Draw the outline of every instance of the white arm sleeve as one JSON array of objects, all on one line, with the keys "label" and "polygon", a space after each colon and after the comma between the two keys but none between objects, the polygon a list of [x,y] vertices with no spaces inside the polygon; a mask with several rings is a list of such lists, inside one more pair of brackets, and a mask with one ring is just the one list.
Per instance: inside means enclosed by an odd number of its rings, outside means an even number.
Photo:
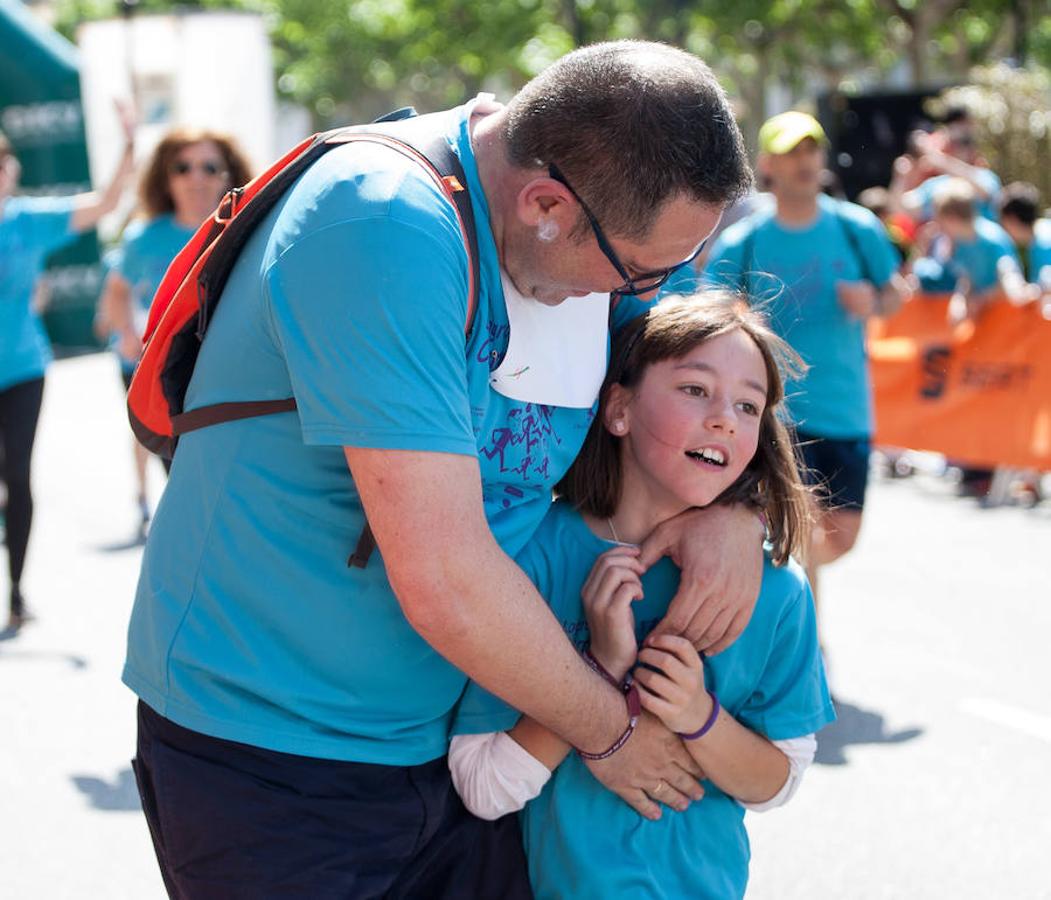
[{"label": "white arm sleeve", "polygon": [[493,820],[522,808],[527,801],[537,797],[552,773],[505,732],[490,733],[453,736],[451,740],[448,757],[448,763],[454,785],[468,810],[480,819]]},{"label": "white arm sleeve", "polygon": [[817,746],[815,734],[809,734],[798,738],[771,741],[773,744],[785,754],[789,762],[789,771],[786,781],[777,794],[765,802],[753,803],[739,801],[744,808],[753,812],[764,812],[785,805],[797,791],[804,773],[814,759]]}]

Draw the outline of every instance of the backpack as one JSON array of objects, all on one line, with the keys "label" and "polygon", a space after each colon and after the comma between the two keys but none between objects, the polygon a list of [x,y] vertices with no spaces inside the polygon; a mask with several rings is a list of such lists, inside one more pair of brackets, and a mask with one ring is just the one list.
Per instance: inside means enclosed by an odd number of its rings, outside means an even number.
[{"label": "backpack", "polygon": [[[232,189],[221,200],[212,217],[205,221],[168,267],[151,303],[141,356],[127,396],[129,419],[136,438],[149,450],[171,459],[180,435],[219,423],[296,410],[296,398],[226,402],[185,411],[185,396],[201,346],[227,280],[245,244],[276,203],[311,164],[331,149],[352,142],[368,142],[383,145],[419,164],[433,178],[456,211],[469,262],[468,297],[465,336],[469,334],[476,306],[479,280],[478,244],[473,212],[462,165],[445,138],[449,114],[439,113],[418,116],[411,106],[388,114],[370,125],[344,127],[307,138],[245,186]],[[363,567],[375,545],[367,522],[348,564]]]}]

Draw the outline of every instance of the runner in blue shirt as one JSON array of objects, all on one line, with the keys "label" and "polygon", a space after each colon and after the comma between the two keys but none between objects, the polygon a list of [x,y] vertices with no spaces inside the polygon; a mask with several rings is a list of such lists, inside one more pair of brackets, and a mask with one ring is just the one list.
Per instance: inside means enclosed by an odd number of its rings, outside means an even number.
[{"label": "runner in blue shirt", "polygon": [[[312,164],[257,228],[233,269],[199,355],[186,398],[187,410],[218,402],[296,397],[297,413],[227,422],[183,435],[149,534],[130,629],[124,680],[142,699],[135,770],[163,872],[173,892],[194,896],[516,896],[525,890],[517,835],[473,820],[455,797],[445,759],[451,716],[469,675],[582,747],[607,748],[625,731],[625,700],[587,670],[512,556],[528,543],[585,435],[606,364],[610,290],[632,296],[651,293],[670,271],[694,255],[726,204],[751,182],[742,143],[724,94],[705,64],[680,50],[648,43],[615,43],[580,49],[554,64],[502,108],[484,97],[441,116],[440,133],[459,158],[478,230],[479,300],[465,340],[470,270],[457,216],[445,193],[419,165],[385,147],[358,142],[337,147]],[[680,517],[648,546],[653,557],[680,543],[689,574],[669,625],[711,648],[739,634],[758,589],[761,562],[756,518],[739,506]],[[650,718],[616,757],[594,765],[600,781],[639,805],[637,785],[663,779],[674,803],[697,796],[696,765],[668,730]],[[379,549],[364,566],[347,566],[367,514]],[[616,322],[630,315],[639,300],[618,304]]]},{"label": "runner in blue shirt", "polygon": [[[812,600],[803,571],[787,554],[804,548],[807,506],[787,431],[778,414],[783,390],[778,368],[795,356],[757,313],[723,290],[665,300],[618,335],[600,405],[583,450],[559,488],[563,492],[518,560],[550,605],[570,640],[615,684],[632,671],[641,706],[675,730],[707,776],[704,799],[683,812],[648,821],[605,791],[564,741],[472,683],[459,707],[449,761],[454,781],[472,812],[492,819],[524,806],[522,825],[532,885],[537,898],[740,898],[745,892],[749,854],[743,811],[781,806],[796,789],[816,747],[813,734],[834,716],[821,665]],[[636,547],[659,522],[689,507],[736,500],[750,503],[769,521],[770,541],[759,602],[743,634],[730,648],[715,656],[699,656],[688,640],[654,631],[676,589],[680,573],[668,559],[644,572]],[[659,802],[667,787],[659,779],[645,790]]]},{"label": "runner in blue shirt", "polygon": [[8,139],[0,133],[0,439],[7,496],[5,511],[6,540],[10,575],[9,629],[17,630],[28,617],[21,585],[32,520],[33,504],[30,482],[32,452],[43,395],[44,373],[53,355],[38,312],[33,306],[34,293],[48,256],[94,226],[101,217],[116,207],[133,165],[132,123],[125,119],[126,147],[117,171],[105,191],[60,198],[35,198],[15,196],[21,170]]},{"label": "runner in blue shirt", "polygon": [[[101,338],[111,336],[120,362],[122,380],[127,390],[142,348],[141,338],[152,298],[169,264],[231,186],[246,184],[251,176],[247,161],[231,137],[212,131],[182,128],[169,132],[156,147],[144,170],[139,191],[139,208],[144,217],[128,226],[119,245],[106,256],[108,272],[100,298],[96,326]],[[146,491],[146,465],[149,454],[137,441],[133,441],[140,537],[144,537],[150,514]]]},{"label": "runner in blue shirt", "polygon": [[818,484],[822,508],[807,558],[809,580],[818,597],[818,568],[841,557],[853,547],[860,529],[867,481],[870,439],[873,432],[873,411],[865,344],[865,320],[873,314],[890,314],[899,306],[906,287],[897,272],[897,256],[880,221],[865,208],[821,194],[820,175],[826,160],[827,137],[815,118],[794,110],[771,118],[760,130],[759,169],[769,181],[776,206],[754,215],[725,231],[711,252],[703,275],[708,282],[740,288],[769,311],[774,328],[802,357],[809,367],[805,380],[787,385],[788,409],[797,427],[806,478]]}]

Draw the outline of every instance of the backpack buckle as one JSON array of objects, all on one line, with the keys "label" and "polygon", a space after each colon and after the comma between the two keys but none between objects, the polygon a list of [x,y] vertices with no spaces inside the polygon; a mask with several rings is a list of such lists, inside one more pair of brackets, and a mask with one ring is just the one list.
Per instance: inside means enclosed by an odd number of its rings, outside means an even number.
[{"label": "backpack buckle", "polygon": [[244,187],[237,187],[228,191],[220,201],[215,211],[214,218],[217,223],[225,226],[230,221],[235,217],[239,203],[244,192]]}]

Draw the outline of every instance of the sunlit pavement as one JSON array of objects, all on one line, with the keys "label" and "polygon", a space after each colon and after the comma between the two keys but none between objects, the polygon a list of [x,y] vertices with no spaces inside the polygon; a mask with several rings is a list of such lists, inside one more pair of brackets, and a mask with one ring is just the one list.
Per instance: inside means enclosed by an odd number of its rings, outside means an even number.
[{"label": "sunlit pavement", "polygon": [[[791,807],[748,819],[753,837],[752,899],[775,900],[794,898],[1051,898],[1051,651],[1051,507],[986,509],[956,498],[945,480],[924,474],[907,480],[875,482],[858,548],[826,573],[823,586],[823,625],[840,721],[821,736],[819,759]],[[121,388],[113,358],[101,354],[56,362],[49,374],[34,470],[37,515],[24,589],[37,620],[0,644],[0,898],[152,899],[164,896],[130,770],[134,736],[134,698],[119,682],[125,630],[141,551],[132,541],[137,524],[129,444]],[[158,465],[152,473],[155,501],[162,479]]]}]

